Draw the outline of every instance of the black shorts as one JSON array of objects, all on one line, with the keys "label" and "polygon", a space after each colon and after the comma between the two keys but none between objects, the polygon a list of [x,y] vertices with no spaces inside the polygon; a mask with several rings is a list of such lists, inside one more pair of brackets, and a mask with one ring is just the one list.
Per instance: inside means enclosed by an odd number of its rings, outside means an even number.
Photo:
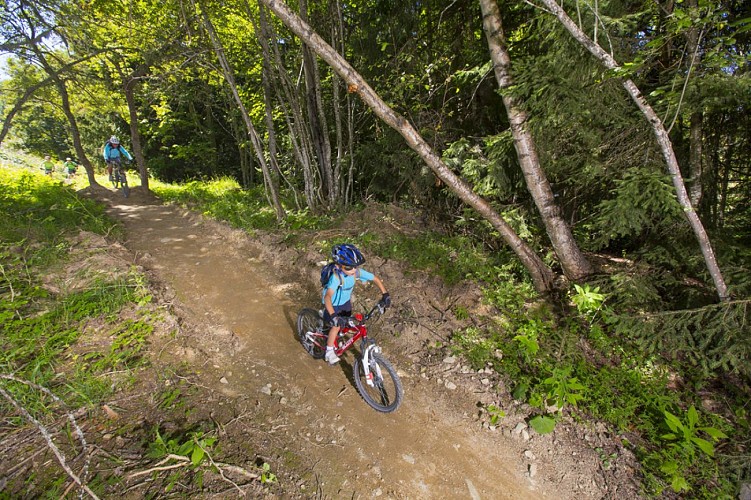
[{"label": "black shorts", "polygon": [[334,315],[330,315],[324,307],[323,317],[324,323],[327,326],[331,326],[333,316],[350,317],[352,312],[352,306],[350,300],[344,304],[338,306],[334,306]]}]

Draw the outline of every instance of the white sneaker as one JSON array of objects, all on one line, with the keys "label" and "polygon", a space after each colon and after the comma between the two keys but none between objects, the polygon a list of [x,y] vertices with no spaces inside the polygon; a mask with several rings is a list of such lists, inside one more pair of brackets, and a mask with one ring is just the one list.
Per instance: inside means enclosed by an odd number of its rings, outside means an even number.
[{"label": "white sneaker", "polygon": [[325,357],[325,361],[330,365],[334,365],[340,361],[340,359],[336,354],[334,350],[326,350]]}]

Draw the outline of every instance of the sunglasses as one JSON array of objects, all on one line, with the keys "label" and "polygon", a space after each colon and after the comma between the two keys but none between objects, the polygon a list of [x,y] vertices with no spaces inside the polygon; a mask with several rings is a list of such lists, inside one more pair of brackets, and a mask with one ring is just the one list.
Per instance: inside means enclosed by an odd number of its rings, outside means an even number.
[{"label": "sunglasses", "polygon": [[342,269],[345,271],[350,271],[356,268],[352,266],[344,266],[343,264]]}]

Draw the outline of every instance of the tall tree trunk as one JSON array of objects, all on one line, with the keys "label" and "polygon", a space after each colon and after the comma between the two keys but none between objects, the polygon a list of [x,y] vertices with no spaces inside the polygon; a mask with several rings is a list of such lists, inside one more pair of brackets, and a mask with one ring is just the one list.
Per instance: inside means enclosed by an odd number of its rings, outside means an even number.
[{"label": "tall tree trunk", "polygon": [[[691,114],[690,121],[690,133],[689,137],[690,143],[689,168],[689,194],[691,202],[695,210],[699,210],[703,189],[703,173],[702,169],[703,114],[701,110],[696,110]],[[698,26],[692,26],[687,33],[687,52],[692,55],[689,59],[689,67],[686,76],[687,81],[690,76],[692,71],[698,71],[698,67],[701,60],[700,51],[700,31]],[[688,4],[691,11],[695,13],[698,8],[698,0],[689,0]]]},{"label": "tall tree trunk", "polygon": [[468,184],[458,177],[448,168],[408,121],[398,114],[387,105],[345,59],[341,56],[280,0],[259,0],[274,12],[290,30],[298,36],[342,77],[352,91],[357,92],[363,100],[381,119],[404,137],[407,143],[448,187],[463,201],[480,213],[501,235],[529,272],[536,290],[544,294],[552,291],[554,274],[534,252],[493,209],[488,202],[475,193]]},{"label": "tall tree trunk", "polygon": [[[335,189],[334,197],[338,200],[342,189],[342,163],[344,155],[344,150],[342,126],[340,96],[340,89],[341,81],[336,73],[332,73],[332,89],[333,97],[332,101],[336,142],[336,158],[333,170],[333,185]],[[332,47],[338,46],[342,36],[339,30],[340,23],[340,13],[338,7],[339,1],[329,2],[329,13],[332,20],[331,25],[331,43]],[[347,202],[346,197],[342,202],[346,205]]]},{"label": "tall tree trunk", "polygon": [[354,199],[354,168],[355,164],[354,143],[354,115],[356,102],[352,99],[348,92],[347,99],[347,111],[348,135],[347,140],[348,160],[348,173],[346,182],[346,186],[344,194],[345,199],[345,203],[352,204]]},{"label": "tall tree trunk", "polygon": [[[705,263],[714,283],[720,301],[726,301],[730,299],[725,282],[715,256],[711,243],[703,225],[692,205],[668,134],[663,123],[632,80],[625,79],[621,82],[628,93],[652,127],[656,139],[667,165],[677,196],[678,201],[683,208],[687,220],[694,233],[704,258]],[[555,0],[541,0],[547,7],[559,20],[570,33],[577,40],[610,70],[621,70],[620,66],[613,57],[590,39],[567,15]]]},{"label": "tall tree trunk", "polygon": [[527,126],[528,117],[521,104],[508,90],[512,87],[513,81],[510,71],[510,56],[506,47],[500,12],[496,0],[480,0],[483,17],[483,24],[498,85],[503,90],[502,97],[511,128],[518,159],[528,189],[538,209],[553,247],[559,259],[566,276],[573,281],[578,281],[593,273],[593,268],[579,248],[568,225],[563,218],[561,209],[555,202],[554,194],[539,160],[534,140]]},{"label": "tall tree trunk", "polygon": [[235,114],[236,108],[232,104],[234,98],[226,87],[223,87],[227,94],[226,107],[226,112],[229,117],[228,123],[233,137],[237,146],[242,185],[243,189],[249,189],[253,184],[253,163],[252,156],[247,149],[247,133],[242,132],[243,124],[239,123]]},{"label": "tall tree trunk", "polygon": [[689,159],[690,175],[689,195],[692,206],[698,211],[701,202],[703,191],[703,169],[702,165],[703,145],[703,113],[699,112],[693,112],[690,118],[690,155]]},{"label": "tall tree trunk", "polygon": [[[132,149],[138,168],[141,185],[144,189],[149,190],[149,183],[148,172],[141,142],[141,136],[138,127],[138,109],[135,97],[135,86],[138,80],[139,74],[135,73],[125,77],[123,87],[125,97],[129,112],[129,123]],[[118,64],[118,72],[120,68]]]},{"label": "tall tree trunk", "polygon": [[[721,228],[725,226],[725,218],[728,202],[728,193],[731,180],[735,141],[730,141],[722,160],[720,196],[718,211],[717,225]],[[719,170],[719,165],[717,167]]]},{"label": "tall tree trunk", "polygon": [[69,96],[65,82],[60,76],[58,72],[49,64],[44,55],[37,45],[32,43],[31,47],[45,71],[53,81],[59,92],[63,111],[68,121],[74,145],[79,162],[83,165],[86,172],[90,186],[100,186],[95,178],[94,169],[83,148],[79,131],[76,119],[70,107],[70,101]]},{"label": "tall tree trunk", "polygon": [[293,153],[298,165],[302,171],[304,186],[304,195],[308,207],[315,208],[320,205],[318,196],[319,188],[316,181],[317,178],[313,167],[311,139],[308,128],[304,126],[305,121],[300,101],[283,63],[277,44],[269,45],[268,40],[273,40],[277,36],[268,22],[266,8],[259,3],[259,19],[261,31],[259,39],[263,50],[270,52],[273,57],[276,79],[279,84],[275,86],[288,128]]},{"label": "tall tree trunk", "polygon": [[278,192],[278,187],[273,181],[269,168],[264,156],[262,144],[259,136],[251,120],[246,108],[239,95],[232,70],[224,54],[224,50],[206,11],[205,6],[201,5],[201,14],[205,25],[226,80],[233,95],[246,125],[251,142],[253,146],[263,174],[264,180],[271,205],[274,209],[278,220],[282,220],[286,217],[286,213],[280,202]]},{"label": "tall tree trunk", "polygon": [[[347,117],[346,121],[347,127],[347,157],[348,161],[347,168],[347,175],[343,191],[343,197],[344,203],[349,205],[353,203],[354,195],[354,178],[355,156],[354,139],[355,141],[355,122],[354,117],[356,102],[352,97],[348,90],[346,96],[346,111]],[[345,46],[345,33],[342,13],[339,1],[333,2],[336,7],[336,17],[339,29],[339,53],[343,54],[346,53]]]},{"label": "tall tree trunk", "polygon": [[[324,197],[327,201],[329,208],[336,204],[336,191],[332,172],[331,159],[331,150],[326,117],[323,108],[320,77],[315,56],[307,45],[303,45],[302,51],[304,75],[306,84],[306,99],[311,135],[323,184]],[[308,24],[307,0],[299,0],[301,18]]]},{"label": "tall tree trunk", "polygon": [[[271,56],[271,51],[269,50],[267,37],[268,31],[265,27],[260,27],[255,18],[247,0],[244,4],[248,17],[253,25],[254,32],[258,34],[258,39],[262,49],[262,84],[264,92],[265,120],[267,129],[269,148],[269,159],[272,170],[273,177],[278,186],[280,179],[285,182],[293,196],[297,210],[301,208],[296,187],[290,182],[289,182],[279,166],[275,124],[273,117],[273,99],[272,80],[273,76]],[[259,11],[263,9],[259,6]]]},{"label": "tall tree trunk", "polygon": [[[272,73],[268,77],[276,81],[274,88],[286,122],[293,153],[296,162],[303,176],[303,192],[307,206],[314,208],[319,206],[319,199],[317,195],[319,191],[316,181],[316,175],[313,167],[311,139],[308,129],[304,124],[303,111],[297,94],[286,70],[280,53],[276,43],[277,37],[271,25],[268,21],[266,8],[259,4],[258,9],[258,16],[260,27],[258,40],[264,53],[268,53],[269,68]],[[250,6],[246,3],[247,15],[252,19]]]},{"label": "tall tree trunk", "polygon": [[272,168],[272,172],[275,179],[281,177],[281,170],[279,166],[275,127],[273,119],[273,112],[271,80],[271,56],[268,46],[268,39],[265,37],[266,29],[260,29],[253,15],[247,0],[244,4],[246,13],[252,24],[262,49],[262,69],[261,73],[264,96],[265,121],[267,130],[269,149],[269,162]]},{"label": "tall tree trunk", "polygon": [[706,188],[702,197],[704,205],[706,208],[706,215],[703,219],[706,225],[708,216],[711,227],[718,228],[718,210],[720,174],[719,167],[719,143],[721,135],[722,125],[722,114],[714,116],[712,130],[708,131],[707,142],[708,148],[705,148],[706,160],[706,165],[704,175]]}]

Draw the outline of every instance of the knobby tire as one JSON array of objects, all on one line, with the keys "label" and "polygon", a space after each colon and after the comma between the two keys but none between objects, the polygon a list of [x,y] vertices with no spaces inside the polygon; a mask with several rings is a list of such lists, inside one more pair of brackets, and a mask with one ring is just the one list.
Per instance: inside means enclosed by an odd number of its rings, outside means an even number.
[{"label": "knobby tire", "polygon": [[129,195],[130,191],[125,174],[121,172],[120,175],[120,182],[123,194],[126,199]]},{"label": "knobby tire", "polygon": [[[374,378],[374,387],[369,386],[365,378],[362,359],[358,357],[355,359],[353,370],[354,381],[358,391],[366,403],[379,412],[390,413],[399,408],[403,398],[403,388],[400,380],[395,370],[388,360],[378,354],[371,353],[369,361],[370,365],[370,371]],[[375,370],[376,363],[380,367],[382,379],[376,381],[377,374]]]},{"label": "knobby tire", "polygon": [[322,359],[325,355],[325,339],[319,340],[319,344],[323,342],[324,344],[320,346],[308,339],[306,334],[309,332],[316,332],[323,333],[323,321],[316,310],[307,308],[300,311],[297,318],[297,330],[298,338],[305,350],[315,359]]}]

